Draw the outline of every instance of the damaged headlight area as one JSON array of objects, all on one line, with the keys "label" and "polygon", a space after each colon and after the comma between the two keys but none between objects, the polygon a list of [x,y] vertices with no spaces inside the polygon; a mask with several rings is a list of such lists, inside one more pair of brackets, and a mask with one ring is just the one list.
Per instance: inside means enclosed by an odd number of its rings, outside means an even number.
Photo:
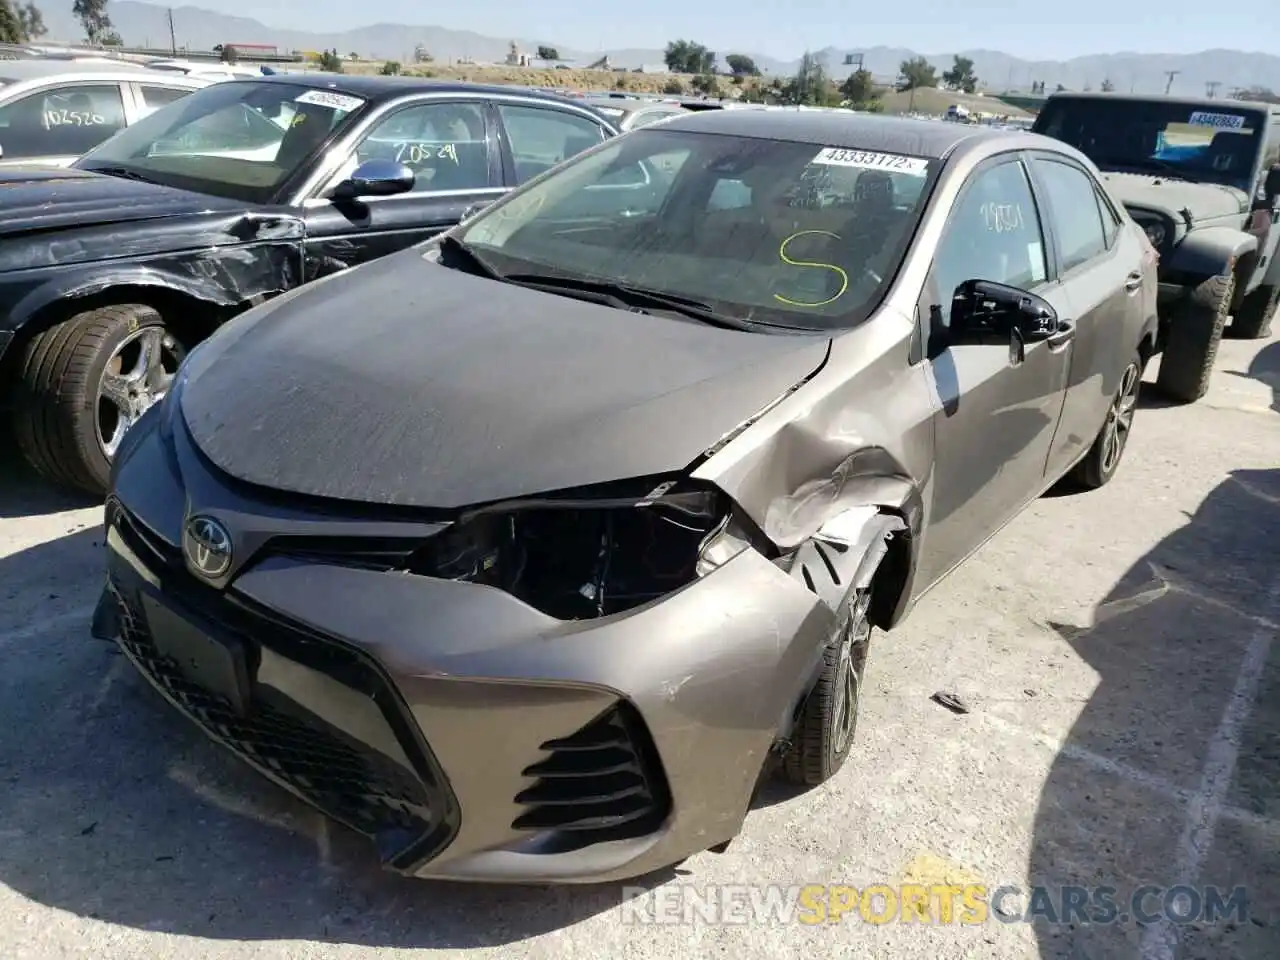
[{"label": "damaged headlight area", "polygon": [[595,618],[619,613],[660,598],[709,573],[752,545],[752,539],[725,496],[713,490],[680,490],[676,484],[664,484],[642,498],[605,496],[545,499],[498,504],[462,518],[415,551],[403,568],[411,574],[477,583],[500,588],[550,616],[566,620]]}]

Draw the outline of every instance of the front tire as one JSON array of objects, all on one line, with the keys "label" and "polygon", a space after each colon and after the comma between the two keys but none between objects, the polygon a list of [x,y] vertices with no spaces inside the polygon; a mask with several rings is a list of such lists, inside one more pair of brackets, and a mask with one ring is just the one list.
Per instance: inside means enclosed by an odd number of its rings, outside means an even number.
[{"label": "front tire", "polygon": [[1127,445],[1138,402],[1142,378],[1143,362],[1141,356],[1135,355],[1122,374],[1121,382],[1101,428],[1088,453],[1072,470],[1069,476],[1070,481],[1085,489],[1096,489],[1108,483],[1116,473]]},{"label": "front tire", "polygon": [[855,734],[871,629],[868,613],[870,590],[857,591],[846,601],[833,642],[829,643],[823,652],[823,666],[817,683],[807,698],[793,732],[791,746],[782,759],[781,773],[785,781],[809,788],[824,783],[836,774],[847,760]]},{"label": "front tire", "polygon": [[1227,321],[1235,286],[1234,273],[1211,277],[1204,281],[1176,308],[1170,323],[1156,385],[1160,392],[1173,399],[1188,403],[1198,401],[1207,392],[1213,367]]},{"label": "front tire", "polygon": [[79,313],[34,337],[22,350],[14,390],[14,430],[18,446],[34,469],[56,484],[102,497],[108,488],[111,459],[125,433],[145,410],[163,397],[182,358],[182,347],[166,329],[159,313],[143,304],[105,306]]},{"label": "front tire", "polygon": [[1227,329],[1227,335],[1234,339],[1261,339],[1269,336],[1273,319],[1280,304],[1280,285],[1262,285],[1245,297]]}]

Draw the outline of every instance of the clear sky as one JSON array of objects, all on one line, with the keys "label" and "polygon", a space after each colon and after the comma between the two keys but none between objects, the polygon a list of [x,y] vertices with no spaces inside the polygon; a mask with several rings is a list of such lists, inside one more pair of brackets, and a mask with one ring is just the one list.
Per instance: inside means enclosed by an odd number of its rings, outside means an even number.
[{"label": "clear sky", "polygon": [[322,31],[347,29],[379,23],[400,23],[470,30],[489,36],[548,40],[582,50],[663,47],[669,39],[681,37],[697,41],[721,53],[739,51],[792,59],[808,48],[895,46],[932,54],[979,48],[1000,50],[1027,59],[1064,59],[1098,52],[1193,53],[1214,47],[1280,53],[1280,17],[1274,0],[1239,6],[1195,0],[922,0],[855,4],[846,0],[626,0],[467,0],[461,3],[428,3],[412,0],[173,0],[175,7],[184,3],[256,19],[271,26]]}]

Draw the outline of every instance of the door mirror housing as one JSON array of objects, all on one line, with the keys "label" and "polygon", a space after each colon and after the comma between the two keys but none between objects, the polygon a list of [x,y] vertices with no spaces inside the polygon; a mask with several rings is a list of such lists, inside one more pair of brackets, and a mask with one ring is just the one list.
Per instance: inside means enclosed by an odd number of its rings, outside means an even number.
[{"label": "door mirror housing", "polygon": [[954,293],[950,323],[952,344],[1008,343],[1011,336],[1016,336],[1024,345],[1047,340],[1059,331],[1059,318],[1052,305],[1042,298],[1016,287],[990,281],[973,279],[961,284]]},{"label": "door mirror housing", "polygon": [[334,200],[347,201],[370,197],[379,197],[396,195],[411,191],[415,182],[415,175],[412,169],[402,163],[385,159],[371,159],[359,165],[349,178],[336,185],[331,195]]}]

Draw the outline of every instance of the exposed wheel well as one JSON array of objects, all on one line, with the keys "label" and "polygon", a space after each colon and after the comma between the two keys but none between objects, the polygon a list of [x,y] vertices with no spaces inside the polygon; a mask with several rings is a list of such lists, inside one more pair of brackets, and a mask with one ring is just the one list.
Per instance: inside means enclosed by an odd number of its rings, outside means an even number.
[{"label": "exposed wheel well", "polygon": [[886,553],[872,581],[868,617],[872,625],[883,630],[889,629],[895,622],[902,605],[903,595],[908,583],[912,567],[913,545],[910,529],[905,516],[898,511],[882,508],[881,513],[895,515],[904,522],[904,528],[893,533],[888,540]]},{"label": "exposed wheel well", "polygon": [[188,349],[207,337],[222,323],[240,311],[244,307],[228,307],[212,303],[166,287],[139,284],[111,286],[92,294],[57,300],[38,311],[20,328],[17,339],[9,348],[10,353],[18,344],[77,314],[105,306],[139,304],[153,308],[165,319],[166,325],[178,340]]}]

